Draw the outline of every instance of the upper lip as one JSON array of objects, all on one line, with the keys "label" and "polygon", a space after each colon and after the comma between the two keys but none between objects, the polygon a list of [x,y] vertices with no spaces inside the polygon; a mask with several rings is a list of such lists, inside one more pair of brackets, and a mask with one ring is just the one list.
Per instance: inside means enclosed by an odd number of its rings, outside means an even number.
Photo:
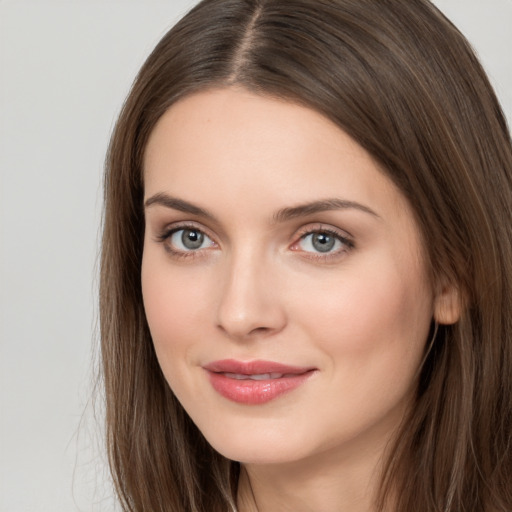
[{"label": "upper lip", "polygon": [[231,359],[226,359],[210,362],[202,367],[206,370],[217,373],[226,373],[246,375],[258,375],[274,373],[287,374],[294,374],[299,375],[315,369],[314,367],[293,366],[276,362],[263,360],[243,361],[239,361]]}]

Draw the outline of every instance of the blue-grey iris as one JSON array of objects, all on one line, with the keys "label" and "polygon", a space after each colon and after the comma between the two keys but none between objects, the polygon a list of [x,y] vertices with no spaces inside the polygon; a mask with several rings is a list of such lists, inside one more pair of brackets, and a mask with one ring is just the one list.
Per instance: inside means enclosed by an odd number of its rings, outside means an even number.
[{"label": "blue-grey iris", "polygon": [[312,244],[316,251],[323,252],[323,253],[328,252],[334,247],[336,241],[335,237],[332,236],[326,233],[314,233],[312,239]]},{"label": "blue-grey iris", "polygon": [[204,241],[204,235],[200,231],[194,230],[190,230],[184,229],[181,238],[184,247],[188,249],[193,250],[197,249],[201,247]]}]

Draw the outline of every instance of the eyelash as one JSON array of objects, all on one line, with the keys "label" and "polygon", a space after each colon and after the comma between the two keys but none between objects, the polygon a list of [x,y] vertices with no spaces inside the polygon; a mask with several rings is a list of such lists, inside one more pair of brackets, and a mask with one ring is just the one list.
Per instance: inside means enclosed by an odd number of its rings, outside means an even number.
[{"label": "eyelash", "polygon": [[156,241],[163,244],[166,251],[175,258],[182,259],[197,258],[206,249],[183,251],[174,249],[170,243],[170,240],[173,235],[178,232],[184,230],[196,231],[206,236],[211,240],[214,238],[207,234],[204,229],[192,224],[183,224],[181,225],[174,225],[171,227],[166,229],[156,237]]},{"label": "eyelash", "polygon": [[[297,241],[290,245],[290,249],[297,252],[301,249],[294,248],[309,236],[317,234],[324,234],[333,237],[342,244],[342,248],[334,252],[327,252],[324,254],[317,252],[301,251],[308,256],[304,256],[317,261],[326,262],[331,261],[340,257],[345,253],[350,252],[355,246],[352,238],[334,229],[319,225],[313,228],[305,228],[303,232],[298,235],[299,237]],[[174,249],[169,242],[171,237],[176,233],[183,230],[197,231],[213,241],[213,238],[204,229],[192,224],[183,224],[181,225],[175,225],[166,229],[156,237],[156,241],[163,244],[166,251],[175,258],[181,259],[185,259],[201,257],[208,248],[185,251]],[[217,245],[214,241],[213,244]]]},{"label": "eyelash", "polygon": [[308,256],[306,257],[322,262],[327,262],[338,259],[344,254],[349,252],[356,247],[355,246],[353,239],[345,234],[342,234],[340,231],[320,225],[314,228],[306,228],[299,236],[299,240],[291,245],[292,250],[298,250],[293,248],[309,236],[317,234],[324,234],[332,237],[341,243],[342,248],[335,251],[322,254],[321,252],[308,252],[304,251]]}]

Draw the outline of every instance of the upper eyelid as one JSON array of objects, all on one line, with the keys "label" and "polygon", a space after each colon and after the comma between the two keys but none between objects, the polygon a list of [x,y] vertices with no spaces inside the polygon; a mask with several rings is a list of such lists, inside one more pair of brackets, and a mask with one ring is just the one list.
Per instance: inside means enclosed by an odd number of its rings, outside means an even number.
[{"label": "upper eyelid", "polygon": [[313,233],[319,233],[324,232],[332,234],[338,236],[342,239],[347,239],[352,240],[354,239],[353,235],[346,230],[333,226],[329,224],[321,223],[314,223],[303,226],[296,231],[297,236],[301,238]]},{"label": "upper eyelid", "polygon": [[227,237],[221,225],[217,226],[215,220],[212,228],[208,223],[192,218],[184,216],[175,220],[166,216],[162,218],[158,219],[158,217],[153,220],[146,219],[147,226],[150,226],[152,231],[158,235],[155,236],[159,237],[163,233],[169,234],[173,231],[189,228],[197,229],[205,234],[217,244]]},{"label": "upper eyelid", "polygon": [[178,221],[172,223],[166,224],[162,229],[158,230],[160,233],[159,237],[164,235],[169,236],[173,233],[180,230],[189,229],[194,229],[201,232],[213,240],[217,237],[211,233],[211,231],[202,224],[195,221]]}]

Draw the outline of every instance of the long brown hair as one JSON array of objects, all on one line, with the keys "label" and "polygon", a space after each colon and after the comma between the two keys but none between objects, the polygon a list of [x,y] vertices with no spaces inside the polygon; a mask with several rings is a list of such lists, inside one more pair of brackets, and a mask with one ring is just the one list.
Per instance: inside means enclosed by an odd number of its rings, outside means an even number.
[{"label": "long brown hair", "polygon": [[134,512],[192,511],[199,512],[226,512],[234,509],[239,466],[212,450],[169,389],[157,363],[143,308],[140,279],[144,227],[143,200],[143,156],[147,140],[158,119],[177,100],[196,91],[236,84],[253,92],[283,98],[313,108],[336,123],[372,155],[409,200],[421,231],[433,283],[451,283],[459,289],[463,304],[462,318],[452,326],[441,326],[422,369],[414,405],[402,425],[385,465],[377,508],[382,510],[391,497],[395,512],[512,511],[512,148],[507,124],[487,78],[464,36],[427,0],[204,0],[167,33],[144,64],[126,101],[113,135],[106,163],[104,228],[101,265],[100,308],[103,372],[106,395],[107,440],[112,473],[123,510]]}]

